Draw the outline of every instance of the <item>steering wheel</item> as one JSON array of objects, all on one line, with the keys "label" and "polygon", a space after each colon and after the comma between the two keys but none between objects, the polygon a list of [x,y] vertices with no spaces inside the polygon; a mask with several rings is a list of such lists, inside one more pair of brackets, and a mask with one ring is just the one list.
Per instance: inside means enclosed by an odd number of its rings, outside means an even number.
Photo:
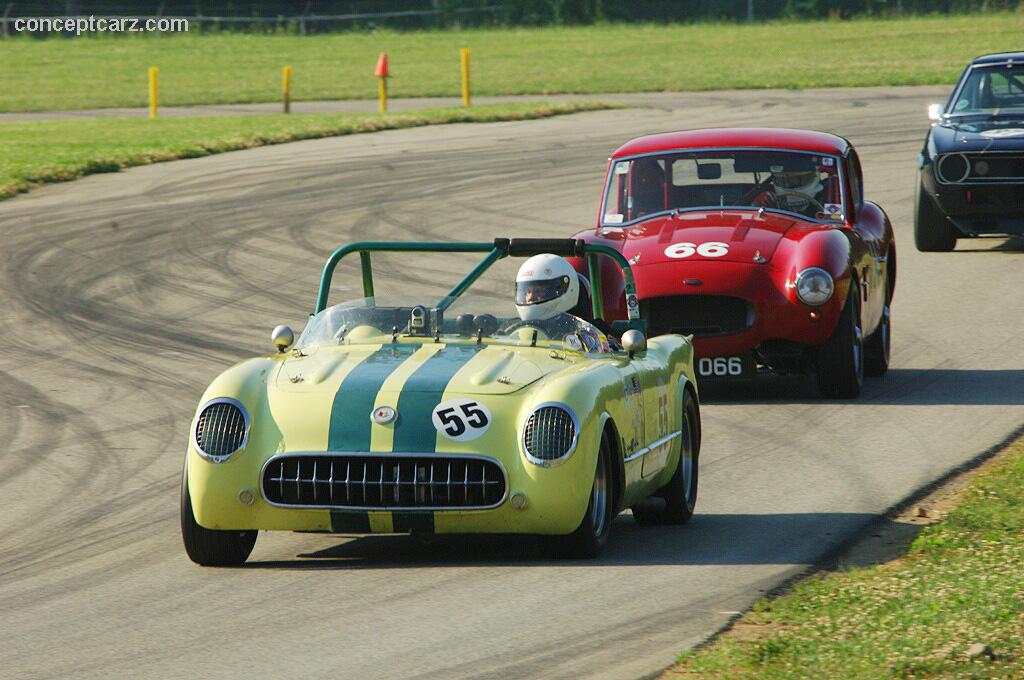
[{"label": "steering wheel", "polygon": [[[789,196],[798,197],[799,199],[806,200],[809,204],[813,204],[817,208],[816,212],[825,212],[823,204],[816,199],[803,193],[799,192],[775,189],[775,194],[776,200],[778,197]],[[777,199],[775,204],[778,204]]]}]

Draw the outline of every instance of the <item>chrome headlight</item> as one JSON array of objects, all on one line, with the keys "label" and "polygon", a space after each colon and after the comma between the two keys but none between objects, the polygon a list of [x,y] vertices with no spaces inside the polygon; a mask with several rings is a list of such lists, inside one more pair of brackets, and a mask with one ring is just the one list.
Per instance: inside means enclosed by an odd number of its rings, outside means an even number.
[{"label": "chrome headlight", "polygon": [[202,408],[193,426],[193,440],[198,453],[209,462],[220,463],[226,461],[235,453],[244,447],[247,441],[250,423],[249,417],[243,405],[234,399],[218,398],[210,401]]},{"label": "chrome headlight", "polygon": [[522,444],[528,460],[533,463],[544,466],[548,466],[569,456],[576,447],[579,434],[579,422],[575,413],[565,405],[551,402],[540,405],[529,416],[524,427]]},{"label": "chrome headlight", "polygon": [[831,298],[834,291],[834,281],[831,275],[823,269],[816,267],[808,267],[797,274],[794,285],[798,298],[806,304],[813,306],[819,306],[824,304]]}]

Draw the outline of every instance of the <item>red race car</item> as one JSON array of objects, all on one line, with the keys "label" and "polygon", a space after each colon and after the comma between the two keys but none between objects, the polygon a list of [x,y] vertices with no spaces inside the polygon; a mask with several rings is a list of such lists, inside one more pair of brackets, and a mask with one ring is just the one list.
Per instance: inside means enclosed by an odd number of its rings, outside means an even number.
[{"label": "red race car", "polygon": [[[827,133],[782,129],[708,129],[638,137],[619,148],[610,158],[597,227],[575,237],[619,248],[632,264],[639,299],[625,299],[621,275],[610,269],[601,273],[606,318],[627,318],[627,305],[639,304],[651,335],[678,333],[695,335],[697,374],[704,379],[750,379],[765,369],[785,373],[816,371],[821,394],[849,399],[860,394],[864,375],[882,375],[888,368],[891,337],[890,307],[895,285],[896,255],[892,225],[881,207],[864,199],[861,165],[854,147],[843,138]],[[588,263],[575,259],[574,266],[587,274]]]}]

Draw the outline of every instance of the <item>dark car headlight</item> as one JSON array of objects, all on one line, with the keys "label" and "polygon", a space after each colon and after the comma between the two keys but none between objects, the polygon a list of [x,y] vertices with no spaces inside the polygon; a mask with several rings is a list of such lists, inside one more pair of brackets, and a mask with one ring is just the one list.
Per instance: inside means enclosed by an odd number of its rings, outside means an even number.
[{"label": "dark car headlight", "polygon": [[193,426],[193,441],[199,454],[205,459],[215,463],[224,462],[246,445],[250,422],[248,414],[242,404],[234,399],[219,398],[212,400],[203,406]]},{"label": "dark car headlight", "polygon": [[798,298],[807,305],[818,306],[825,304],[832,297],[834,290],[834,281],[832,277],[826,270],[816,267],[810,267],[799,272],[795,279],[794,286]]},{"label": "dark car headlight", "polygon": [[569,456],[576,447],[579,434],[579,422],[575,413],[565,405],[554,403],[545,403],[536,408],[529,416],[524,427],[522,444],[528,460],[539,465],[548,466]]}]

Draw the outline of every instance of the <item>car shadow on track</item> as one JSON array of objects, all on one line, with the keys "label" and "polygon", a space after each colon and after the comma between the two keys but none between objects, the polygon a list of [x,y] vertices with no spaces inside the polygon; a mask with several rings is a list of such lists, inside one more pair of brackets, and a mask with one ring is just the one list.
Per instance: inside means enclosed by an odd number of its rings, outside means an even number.
[{"label": "car shadow on track", "polygon": [[1024,405],[1024,369],[987,370],[965,369],[909,369],[891,368],[883,378],[867,378],[859,399],[849,400],[833,400],[819,397],[812,381],[807,378],[779,376],[763,376],[753,383],[729,385],[709,385],[701,387],[701,402],[712,404],[732,404],[778,402],[802,404],[903,405]]},{"label": "car shadow on track", "polygon": [[[959,253],[972,252],[976,253],[987,252],[1013,254],[1018,254],[1024,252],[1024,236],[1017,236],[1003,237],[988,237],[981,239],[964,239],[960,241],[961,246],[967,243],[967,247],[958,247],[955,252]],[[977,246],[990,238],[1005,238],[1006,240],[999,244],[993,247],[979,247]]]},{"label": "car shadow on track", "polygon": [[443,535],[427,539],[404,535],[378,535],[349,538],[324,549],[297,555],[295,560],[250,561],[244,568],[296,570],[495,566],[545,566],[604,567],[650,565],[732,565],[777,564],[809,565],[823,563],[852,537],[868,529],[874,531],[890,521],[868,513],[702,514],[697,513],[686,526],[639,526],[627,512],[615,519],[608,547],[600,557],[592,560],[560,559],[552,552],[552,539],[519,535],[485,536]]}]

